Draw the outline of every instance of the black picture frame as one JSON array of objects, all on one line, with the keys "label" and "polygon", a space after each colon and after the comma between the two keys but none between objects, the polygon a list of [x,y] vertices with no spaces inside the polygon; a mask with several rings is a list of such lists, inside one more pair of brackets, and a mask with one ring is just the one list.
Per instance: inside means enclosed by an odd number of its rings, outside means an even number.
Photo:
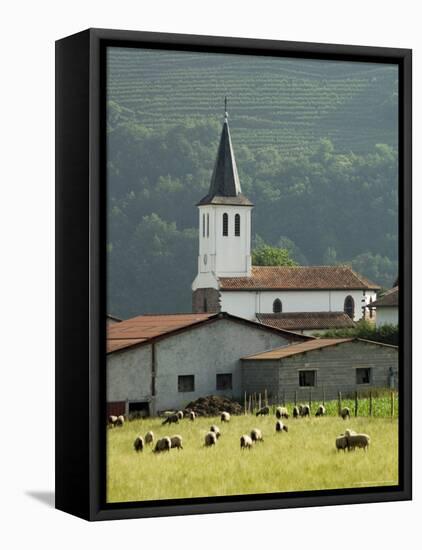
[{"label": "black picture frame", "polygon": [[[56,508],[88,520],[100,520],[268,509],[407,500],[412,499],[411,304],[411,251],[412,53],[409,49],[324,44],[98,29],[89,29],[56,42],[56,410]],[[397,64],[399,69],[399,236],[400,322],[399,483],[398,487],[382,487],[312,491],[293,493],[204,498],[185,500],[107,504],[105,500],[105,352],[106,334],[105,227],[106,219],[105,198],[105,51],[108,46],[137,47],[293,57],[313,59],[327,59]]]}]

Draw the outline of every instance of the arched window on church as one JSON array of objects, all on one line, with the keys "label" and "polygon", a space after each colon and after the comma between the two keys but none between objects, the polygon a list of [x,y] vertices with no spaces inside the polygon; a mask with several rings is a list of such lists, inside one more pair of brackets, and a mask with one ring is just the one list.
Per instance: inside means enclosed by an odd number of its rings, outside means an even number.
[{"label": "arched window on church", "polygon": [[207,237],[209,237],[209,213],[207,213],[207,227],[206,234],[207,232]]},{"label": "arched window on church", "polygon": [[205,237],[205,214],[203,214],[202,221],[202,229],[203,237]]},{"label": "arched window on church", "polygon": [[354,317],[355,305],[353,297],[349,295],[345,298],[344,305],[344,311],[353,321]]},{"label": "arched window on church", "polygon": [[235,232],[235,236],[240,236],[240,214],[236,214],[235,216],[234,223]]},{"label": "arched window on church", "polygon": [[273,313],[281,313],[282,311],[282,304],[281,300],[277,298],[273,303]]},{"label": "arched window on church", "polygon": [[222,231],[223,236],[228,236],[228,215],[229,214],[225,213],[223,215],[223,233]]}]

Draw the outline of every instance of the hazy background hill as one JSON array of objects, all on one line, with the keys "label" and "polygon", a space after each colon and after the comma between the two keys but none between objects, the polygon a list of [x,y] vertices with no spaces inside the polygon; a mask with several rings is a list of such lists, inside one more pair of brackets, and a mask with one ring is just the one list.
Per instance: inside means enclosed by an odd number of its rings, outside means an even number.
[{"label": "hazy background hill", "polygon": [[222,123],[224,94],[229,96],[230,127],[243,189],[255,204],[253,219],[253,240],[287,248],[300,264],[351,263],[356,269],[387,288],[397,275],[397,69],[389,65],[332,62],[113,48],[109,50],[108,67],[108,199],[109,311],[124,317],[144,312],[190,311],[190,285],[196,272],[197,252],[197,202],[208,188]]}]

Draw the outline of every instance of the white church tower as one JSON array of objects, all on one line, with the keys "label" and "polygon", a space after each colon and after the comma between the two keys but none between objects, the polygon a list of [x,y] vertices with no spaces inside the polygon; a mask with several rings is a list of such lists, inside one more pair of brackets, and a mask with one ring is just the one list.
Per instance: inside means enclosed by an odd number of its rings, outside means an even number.
[{"label": "white church tower", "polygon": [[216,160],[208,194],[198,203],[199,215],[199,242],[198,273],[192,285],[193,295],[193,312],[215,312],[220,310],[219,302],[218,277],[249,277],[251,273],[251,212],[253,205],[242,193],[229,130],[227,108],[226,104],[225,116]]}]

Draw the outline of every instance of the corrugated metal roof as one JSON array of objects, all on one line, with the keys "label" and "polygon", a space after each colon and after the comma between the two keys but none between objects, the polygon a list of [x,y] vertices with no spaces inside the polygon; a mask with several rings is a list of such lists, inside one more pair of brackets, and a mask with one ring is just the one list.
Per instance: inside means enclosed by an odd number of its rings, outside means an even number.
[{"label": "corrugated metal roof", "polygon": [[298,266],[294,267],[286,266],[253,266],[251,277],[219,277],[221,290],[321,290],[329,289],[352,290],[377,290],[381,288],[347,266]]},{"label": "corrugated metal roof", "polygon": [[353,338],[348,338],[344,339],[316,339],[300,343],[277,348],[253,355],[242,358],[242,360],[277,360],[299,354],[321,349],[332,346],[341,344],[346,342],[350,342],[354,340]]},{"label": "corrugated metal roof", "polygon": [[354,327],[355,323],[348,315],[341,311],[337,312],[291,312],[267,314],[257,314],[257,319],[263,324],[281,329],[290,330],[311,330],[337,328],[347,328]]}]

